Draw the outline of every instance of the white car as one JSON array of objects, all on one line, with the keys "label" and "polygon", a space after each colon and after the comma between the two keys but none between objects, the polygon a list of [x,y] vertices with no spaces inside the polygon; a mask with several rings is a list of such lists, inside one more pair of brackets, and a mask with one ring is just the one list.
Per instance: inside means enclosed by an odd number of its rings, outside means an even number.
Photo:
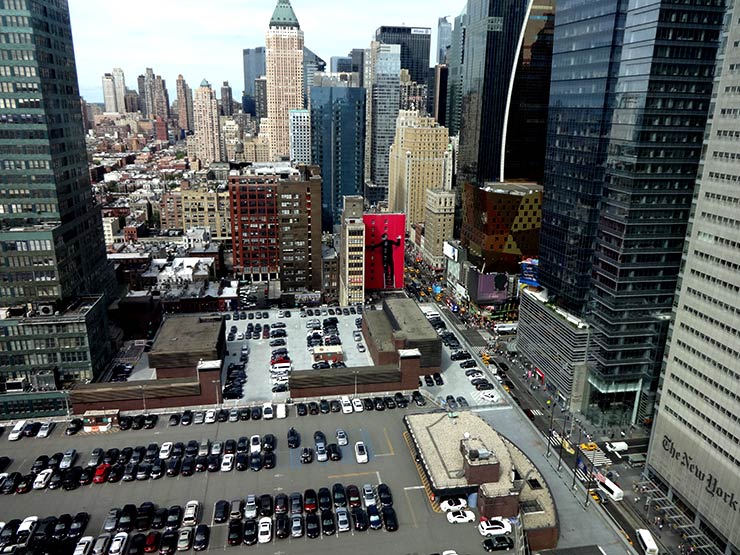
[{"label": "white car", "polygon": [[341,404],[342,412],[345,414],[349,414],[353,412],[353,406],[348,396],[342,396],[340,400]]},{"label": "white car", "polygon": [[337,445],[342,446],[348,445],[348,438],[349,440],[347,433],[342,429],[337,429],[336,432]]},{"label": "white car", "polygon": [[124,532],[120,532],[114,536],[108,551],[108,555],[122,555],[126,553],[126,549],[128,541],[128,533]]},{"label": "white car", "polygon": [[455,511],[459,511],[467,508],[467,501],[463,498],[449,498],[441,501],[439,505],[442,510],[446,512]]},{"label": "white car", "polygon": [[179,530],[176,547],[177,551],[185,551],[189,550],[192,544],[193,534],[193,528],[189,526]]},{"label": "white car", "polygon": [[366,350],[365,346],[361,343],[357,343],[357,348],[359,352],[365,352]]},{"label": "white car", "polygon": [[271,403],[265,403],[263,406],[263,419],[267,420],[275,418],[274,417],[274,409]]},{"label": "white car", "polygon": [[164,442],[160,448],[159,453],[159,459],[163,460],[168,459],[171,455],[173,447],[173,442]]},{"label": "white car", "polygon": [[80,539],[76,545],[74,550],[73,555],[89,555],[92,549],[95,538],[91,536],[85,536]]},{"label": "white car", "polygon": [[47,438],[55,426],[54,422],[49,421],[42,424],[42,425],[37,435],[38,438]]},{"label": "white car", "polygon": [[362,488],[362,498],[364,502],[366,508],[372,505],[376,505],[377,504],[375,492],[374,487],[370,484],[364,484]]},{"label": "white car", "polygon": [[269,543],[272,538],[272,519],[266,516],[261,518],[258,523],[258,543]]},{"label": "white car", "polygon": [[250,454],[254,453],[258,453],[261,451],[262,445],[260,436],[255,434],[250,437]]},{"label": "white car", "polygon": [[209,424],[211,423],[215,423],[216,421],[216,410],[214,409],[210,409],[205,412],[204,422]]},{"label": "white car", "polygon": [[502,517],[495,517],[480,521],[478,528],[481,536],[510,535],[512,530],[509,520]]},{"label": "white car", "polygon": [[453,511],[447,512],[447,519],[449,523],[465,523],[474,522],[476,518],[473,512],[469,510],[457,510]]},{"label": "white car", "polygon": [[361,441],[355,443],[354,450],[355,448],[355,455],[357,463],[361,464],[368,463],[368,453],[365,444]]},{"label": "white car", "polygon": [[352,401],[352,406],[355,412],[363,412],[364,410],[363,401],[359,398],[353,398]]},{"label": "white car", "polygon": [[53,473],[53,468],[48,468],[41,471],[35,478],[32,486],[34,490],[38,490],[46,488],[51,477]]},{"label": "white car", "polygon": [[220,470],[223,472],[228,472],[233,469],[234,461],[234,454],[225,454],[222,459],[221,464]]}]

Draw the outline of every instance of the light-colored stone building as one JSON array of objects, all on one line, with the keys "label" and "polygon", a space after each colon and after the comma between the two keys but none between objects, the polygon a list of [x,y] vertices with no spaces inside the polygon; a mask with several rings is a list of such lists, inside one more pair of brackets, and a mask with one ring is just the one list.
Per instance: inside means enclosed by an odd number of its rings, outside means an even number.
[{"label": "light-colored stone building", "polygon": [[193,113],[194,117],[194,130],[195,152],[197,158],[206,165],[212,162],[221,160],[221,147],[218,104],[215,92],[205,78],[195,93]]},{"label": "light-colored stone building", "polygon": [[424,217],[424,235],[421,244],[421,250],[422,256],[427,264],[434,269],[444,269],[444,242],[452,239],[454,227],[455,194],[451,190],[437,189],[428,189],[426,193],[426,197]]},{"label": "light-colored stone building", "polygon": [[344,196],[344,206],[341,218],[340,244],[339,301],[341,306],[359,303],[364,304],[365,278],[365,226],[363,221],[364,205],[363,196]]},{"label": "light-colored stone building", "polygon": [[299,110],[290,110],[289,115],[290,158],[291,162],[296,163],[307,164],[311,164],[311,125],[310,110],[301,109]]},{"label": "light-colored stone building", "polygon": [[218,241],[231,241],[231,221],[228,190],[225,186],[220,189],[200,185],[187,190],[182,190],[180,194],[181,198],[182,229],[199,228],[205,228],[209,230],[212,238]]}]

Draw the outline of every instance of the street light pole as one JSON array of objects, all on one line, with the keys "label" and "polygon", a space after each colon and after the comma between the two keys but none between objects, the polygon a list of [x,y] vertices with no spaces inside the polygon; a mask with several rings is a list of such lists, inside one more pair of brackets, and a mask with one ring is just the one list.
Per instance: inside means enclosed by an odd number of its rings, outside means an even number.
[{"label": "street light pole", "polygon": [[553,413],[552,406],[550,406],[550,420],[548,429],[547,446],[546,457],[550,457],[551,446],[551,442],[553,427],[553,417],[554,417]]},{"label": "street light pole", "polygon": [[581,441],[582,435],[582,430],[579,425],[578,433],[579,432],[577,445],[576,450],[576,454],[573,471],[573,476],[572,489],[575,489],[576,475],[578,468],[579,453],[583,454],[580,448]]}]

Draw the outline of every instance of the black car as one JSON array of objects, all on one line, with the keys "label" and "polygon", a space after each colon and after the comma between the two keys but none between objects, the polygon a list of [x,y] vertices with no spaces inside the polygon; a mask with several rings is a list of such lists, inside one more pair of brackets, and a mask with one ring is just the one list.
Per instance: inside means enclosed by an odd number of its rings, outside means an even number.
[{"label": "black car", "polygon": [[314,455],[312,447],[304,447],[301,452],[300,460],[301,464],[308,464],[312,462]]},{"label": "black car", "polygon": [[431,387],[435,385],[434,383],[434,379],[429,375],[425,375],[423,379],[426,386]]},{"label": "black car", "polygon": [[313,539],[318,538],[321,532],[319,516],[315,513],[308,513],[305,518],[305,532],[307,537]]},{"label": "black car", "polygon": [[169,508],[165,525],[168,530],[173,530],[179,527],[181,523],[183,515],[183,510],[181,506],[177,505],[174,505]]},{"label": "black car", "polygon": [[266,469],[271,469],[275,467],[276,463],[276,457],[275,453],[271,451],[264,452],[263,461],[263,467]]},{"label": "black car", "polygon": [[250,443],[249,437],[245,436],[241,436],[238,440],[236,444],[236,452],[239,453],[243,453],[249,450],[249,441]]},{"label": "black car", "polygon": [[[208,548],[210,535],[210,530],[207,524],[200,524],[195,527],[192,547],[194,551],[202,551]],[[130,550],[129,551],[129,555],[131,555]]]},{"label": "black car", "polygon": [[390,409],[394,409],[396,408],[396,404],[393,398],[394,397],[386,396],[384,397],[383,398],[383,402],[385,406],[385,408]]},{"label": "black car", "polygon": [[277,514],[275,518],[275,536],[279,539],[283,539],[287,538],[290,534],[290,521],[286,514]]},{"label": "black car", "polygon": [[143,428],[145,424],[145,416],[140,414],[139,415],[135,415],[133,418],[132,427],[130,427],[134,430],[139,430]]},{"label": "black car", "polygon": [[6,526],[0,532],[0,548],[4,548],[11,545],[14,545],[18,529],[22,522],[20,519],[14,519],[7,522]]},{"label": "black car", "polygon": [[66,513],[61,515],[60,515],[52,532],[53,539],[58,540],[62,540],[66,538],[72,523],[72,516]]},{"label": "black car", "polygon": [[132,504],[126,504],[121,510],[116,530],[119,532],[130,532],[134,527],[137,514],[137,507]]},{"label": "black car", "polygon": [[128,555],[143,555],[145,545],[146,537],[143,533],[134,534],[130,539],[128,550]]},{"label": "black car", "polygon": [[249,420],[251,415],[251,411],[247,408],[242,408],[240,409],[239,410],[239,420],[241,421],[245,421]]},{"label": "black car", "polygon": [[151,527],[152,520],[155,512],[155,505],[151,502],[143,502],[137,510],[134,526],[138,531],[147,530]]},{"label": "black car", "polygon": [[152,518],[151,527],[153,529],[160,529],[164,528],[168,515],[168,509],[163,507],[156,509]]},{"label": "black car", "polygon": [[[74,435],[80,431],[83,427],[83,423],[81,419],[77,418],[72,419],[65,430],[65,435]],[[127,429],[129,428],[123,428],[120,423],[122,419],[119,419],[119,426],[122,429]],[[131,417],[122,417],[120,418],[127,419]],[[130,429],[130,421],[129,423],[129,427]]]},{"label": "black car", "polygon": [[171,426],[176,426],[180,424],[180,420],[181,418],[179,413],[175,413],[171,414],[168,420],[168,425]]},{"label": "black car", "polygon": [[469,353],[465,351],[455,351],[450,357],[450,359],[454,361],[458,361],[467,360],[472,358],[470,354],[471,353]]},{"label": "black car", "polygon": [[412,394],[412,398],[415,404],[420,407],[426,405],[426,401],[423,396],[419,391],[414,391]]},{"label": "black car", "polygon": [[[138,472],[138,464],[133,462],[129,462],[125,467],[124,472],[122,476],[122,480],[127,482],[135,480],[136,476]],[[91,483],[95,468],[88,468],[84,470],[89,472],[89,478],[90,482],[85,482],[87,483]]]},{"label": "black car", "polygon": [[456,400],[457,400],[458,405],[462,408],[466,408],[469,407],[469,403],[468,402],[464,397],[460,396],[458,396]]},{"label": "black car", "polygon": [[332,499],[330,489],[323,487],[318,490],[317,498],[318,508],[320,511],[329,510],[332,508]]},{"label": "black car", "polygon": [[292,426],[288,431],[287,436],[288,447],[292,449],[300,447],[300,435]]},{"label": "black car", "polygon": [[235,467],[237,471],[243,471],[249,468],[249,456],[246,452],[241,452],[236,454],[235,461]]},{"label": "black car", "polygon": [[341,411],[341,404],[339,400],[335,399],[334,399],[330,401],[330,411],[333,413],[337,413]]},{"label": "black car", "polygon": [[256,544],[258,539],[257,534],[257,521],[254,519],[247,519],[244,521],[243,536],[243,540],[244,544],[248,545],[252,545]]},{"label": "black car", "polygon": [[332,535],[336,532],[336,523],[334,513],[330,510],[321,510],[321,526],[323,534],[327,536]]},{"label": "black car", "polygon": [[56,452],[58,453],[55,453],[49,458],[47,466],[48,468],[52,468],[54,469],[58,468],[64,456],[64,454],[60,452]]},{"label": "black car", "polygon": [[166,469],[166,464],[164,460],[158,460],[151,464],[151,468],[149,478],[155,480],[160,478],[165,475]]},{"label": "black car", "polygon": [[409,402],[407,397],[403,394],[399,392],[396,392],[393,397],[396,404],[399,408],[405,408],[407,407]]},{"label": "black car", "polygon": [[334,461],[341,461],[342,457],[341,449],[339,447],[336,443],[331,443],[326,446],[326,450],[329,460]]},{"label": "black car", "polygon": [[483,381],[483,382],[476,384],[475,385],[476,390],[481,391],[494,389],[494,385],[487,381]]},{"label": "black car", "polygon": [[108,474],[107,481],[110,483],[115,483],[119,482],[122,478],[125,471],[125,465],[119,463],[112,465]]},{"label": "black car", "polygon": [[80,480],[83,469],[79,465],[71,468],[65,473],[63,481],[62,486],[65,491],[69,491],[77,489],[80,485]]},{"label": "black car", "polygon": [[389,507],[393,505],[393,499],[390,488],[387,484],[382,483],[377,486],[377,492],[380,502],[383,507]]},{"label": "black car", "polygon": [[460,407],[459,406],[454,396],[452,395],[447,395],[445,399],[445,402],[447,406],[450,410],[456,410]]},{"label": "black car", "polygon": [[262,469],[263,463],[262,455],[260,452],[250,453],[249,463],[250,469],[254,471],[258,471]]},{"label": "black car", "polygon": [[191,425],[193,420],[193,414],[192,410],[184,410],[180,419],[180,425],[187,426]]},{"label": "black car", "polygon": [[251,419],[254,420],[258,420],[262,418],[262,407],[260,406],[253,406],[251,410]]},{"label": "black car", "polygon": [[213,454],[207,456],[207,472],[215,472],[220,470],[221,459],[219,455]]},{"label": "black car", "polygon": [[361,401],[363,402],[364,410],[368,411],[372,411],[375,408],[373,400],[370,398],[365,398]]},{"label": "black car", "polygon": [[[53,490],[62,487],[65,475],[65,471],[56,469],[52,475],[47,485],[47,489]],[[3,485],[3,493],[5,493],[5,482]],[[7,484],[8,479],[6,479]]]},{"label": "black car", "polygon": [[272,495],[268,494],[264,494],[259,497],[258,504],[258,510],[260,516],[272,516],[274,511],[273,506],[273,499]]},{"label": "black car", "polygon": [[313,401],[308,403],[308,410],[310,415],[318,415],[320,412],[319,404],[317,402]]},{"label": "black car", "polygon": [[114,465],[119,461],[120,454],[120,450],[116,448],[111,448],[106,451],[103,458],[102,462],[107,464]]},{"label": "black car", "polygon": [[229,516],[230,504],[227,500],[220,500],[215,503],[214,510],[213,523],[219,524],[227,521]]},{"label": "black car", "polygon": [[57,523],[57,518],[54,516],[49,516],[37,521],[37,525],[30,539],[29,544],[33,547],[40,547],[52,539],[54,529]]},{"label": "black car", "polygon": [[340,483],[335,483],[332,487],[332,495],[335,508],[336,507],[345,507],[347,503],[347,497],[346,492],[344,486]]},{"label": "black car", "polygon": [[224,448],[223,450],[224,454],[234,454],[236,451],[236,447],[237,445],[235,440],[231,439],[227,439],[224,443]]},{"label": "black car", "polygon": [[162,534],[160,542],[160,555],[171,555],[175,553],[177,544],[178,536],[178,531],[174,529],[169,529]]},{"label": "black car", "polygon": [[330,403],[325,399],[321,399],[319,403],[319,407],[321,414],[326,414],[330,412]]},{"label": "black car", "polygon": [[386,409],[385,404],[382,397],[375,397],[374,396],[373,401],[375,408],[375,410],[382,411]]},{"label": "black car", "polygon": [[266,451],[274,451],[276,444],[276,439],[274,435],[268,433],[263,436],[262,441],[262,449]]},{"label": "black car", "polygon": [[308,408],[306,404],[301,402],[296,405],[296,411],[298,416],[303,416],[307,415],[308,411]]},{"label": "black car", "polygon": [[31,467],[30,472],[34,474],[38,474],[48,466],[49,457],[45,455],[39,455],[35,460]]},{"label": "black car", "polygon": [[181,459],[177,458],[170,458],[167,462],[166,474],[170,477],[177,476],[180,472],[181,463]]},{"label": "black car", "polygon": [[440,373],[439,374],[438,372],[433,374],[433,379],[435,383],[435,384],[439,386],[444,385],[444,381]]},{"label": "black car", "polygon": [[398,530],[398,520],[394,509],[390,506],[386,506],[381,509],[384,524],[386,531],[393,532]]},{"label": "black car", "polygon": [[123,464],[127,464],[130,460],[133,454],[133,448],[129,447],[125,447],[120,451],[119,458],[119,462]]},{"label": "black car", "polygon": [[510,537],[502,535],[497,535],[485,539],[482,543],[483,549],[487,552],[502,550],[511,550],[514,546],[514,541]]},{"label": "black car", "polygon": [[145,423],[144,425],[145,429],[153,429],[156,425],[158,421],[158,415],[156,414],[149,414],[145,416]]},{"label": "black car", "polygon": [[369,523],[369,527],[374,530],[382,529],[382,520],[380,514],[376,505],[369,505],[367,508],[367,514]]},{"label": "black car", "polygon": [[78,512],[73,518],[67,533],[67,538],[70,540],[77,540],[82,537],[89,522],[90,516],[87,512]]},{"label": "black car", "polygon": [[460,368],[467,369],[477,366],[477,364],[474,360],[470,359],[468,359],[463,361],[459,364]]}]

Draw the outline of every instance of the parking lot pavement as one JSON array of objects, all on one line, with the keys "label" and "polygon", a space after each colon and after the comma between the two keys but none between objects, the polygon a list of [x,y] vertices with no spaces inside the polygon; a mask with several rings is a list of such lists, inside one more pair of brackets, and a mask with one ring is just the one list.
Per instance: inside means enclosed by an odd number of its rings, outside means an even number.
[{"label": "parking lot pavement", "polygon": [[[16,442],[0,441],[0,452],[15,459],[9,470],[27,470],[38,454],[49,454],[75,447],[81,455],[78,464],[85,464],[89,453],[95,446],[104,448],[146,445],[150,442],[179,441],[207,438],[222,440],[246,435],[272,433],[277,437],[277,466],[271,470],[195,474],[190,477],[164,477],[159,480],[84,486],[74,491],[33,491],[26,494],[0,497],[0,520],[5,521],[30,515],[46,516],[85,510],[93,515],[86,534],[100,534],[107,509],[129,503],[155,502],[158,506],[183,505],[191,499],[200,500],[205,508],[200,522],[212,524],[214,502],[220,499],[244,498],[249,492],[255,494],[303,491],[307,488],[331,487],[334,482],[357,485],[387,483],[391,488],[400,525],[399,531],[391,533],[385,531],[349,532],[330,537],[275,540],[268,544],[248,548],[258,553],[316,553],[319,548],[326,553],[346,553],[351,549],[361,553],[380,552],[407,554],[440,552],[445,549],[455,549],[460,553],[480,551],[480,538],[472,525],[451,525],[446,523],[445,516],[432,511],[415,466],[402,437],[402,417],[408,409],[345,415],[341,413],[300,417],[292,413],[287,419],[170,427],[163,418],[155,429],[66,437],[58,427],[48,439],[26,439]],[[367,444],[370,459],[368,464],[356,464],[350,446],[344,447],[342,461],[301,465],[296,454],[287,448],[286,433],[291,425],[301,433],[301,446],[311,444],[314,430],[323,430],[330,442],[339,426],[348,432],[351,444],[360,439]],[[212,532],[209,552],[222,552],[225,547],[226,525],[215,525]]]},{"label": "parking lot pavement", "polygon": [[[269,345],[271,339],[252,339],[227,341],[228,354],[225,358],[224,367],[228,369],[229,363],[239,363],[242,345],[248,345],[250,352],[246,368],[247,381],[244,387],[244,397],[240,402],[264,402],[288,397],[288,394],[273,395],[269,373],[271,352],[276,348]],[[285,322],[287,334],[287,348],[295,371],[310,369],[314,361],[306,346],[307,320],[317,319],[320,323],[331,315],[300,317],[300,310],[291,310],[290,318],[278,317],[279,310],[258,311],[269,313],[268,319],[226,320],[225,332],[228,337],[232,325],[237,327],[237,335],[245,331],[249,323],[267,325],[278,322]],[[372,365],[372,361],[368,352],[362,353],[358,351],[352,332],[357,329],[355,321],[359,314],[336,316],[339,321],[337,326],[345,357],[345,363],[348,367]],[[238,403],[227,402],[228,407]]]}]

